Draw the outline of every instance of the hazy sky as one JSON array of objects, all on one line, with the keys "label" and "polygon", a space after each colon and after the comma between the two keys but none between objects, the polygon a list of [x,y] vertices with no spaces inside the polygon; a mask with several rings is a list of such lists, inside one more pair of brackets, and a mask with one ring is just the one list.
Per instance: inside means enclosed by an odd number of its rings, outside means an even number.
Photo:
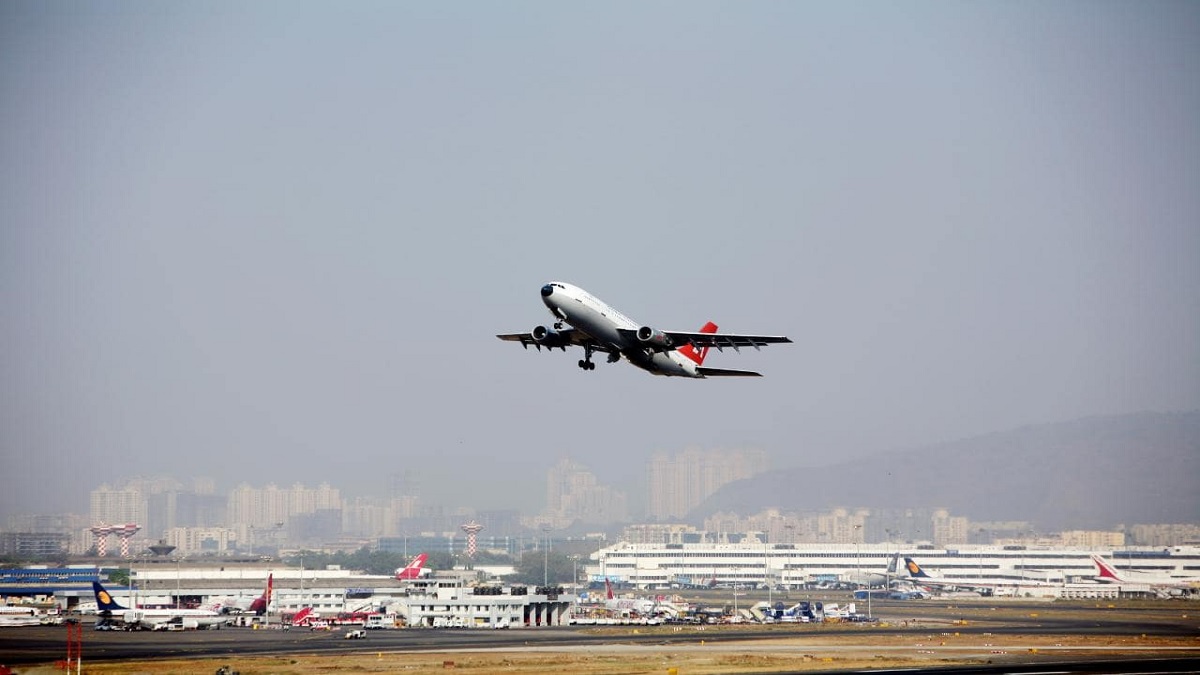
[{"label": "hazy sky", "polygon": [[[537,510],[545,499],[545,467],[568,455],[629,492],[638,492],[649,455],[691,447],[762,446],[776,467],[817,465],[869,453],[1093,414],[1200,409],[1200,5],[1193,2],[596,3],[36,2],[0,3],[0,513],[86,510],[88,489],[133,474],[211,475],[219,485],[329,481],[347,494],[384,494],[391,477],[406,471],[428,502]],[[789,334],[796,344],[746,354],[710,354],[710,366],[762,370],[764,379],[686,380],[656,378],[623,364],[579,371],[577,354],[539,354],[493,337],[551,321],[537,290],[552,278],[579,284],[640,322],[689,331],[712,319],[726,331]]]}]

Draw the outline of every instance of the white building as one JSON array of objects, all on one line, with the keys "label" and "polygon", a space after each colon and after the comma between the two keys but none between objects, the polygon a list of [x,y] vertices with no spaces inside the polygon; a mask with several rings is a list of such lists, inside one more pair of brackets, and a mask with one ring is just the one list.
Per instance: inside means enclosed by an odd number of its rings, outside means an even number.
[{"label": "white building", "polygon": [[912,558],[932,576],[964,581],[964,585],[980,579],[1057,581],[1067,583],[1093,581],[1098,571],[1090,558],[1095,553],[1109,559],[1118,569],[1194,577],[1200,569],[1200,547],[1095,549],[1081,548],[1027,548],[1019,546],[978,546],[957,548],[901,547],[891,544],[826,545],[808,544],[774,544],[753,540],[732,544],[690,543],[619,543],[593,553],[585,570],[589,580],[621,582],[647,589],[664,589],[676,585],[703,585],[709,583],[750,586],[765,584],[797,588],[807,585],[863,579],[868,575],[903,575],[903,570],[888,569],[894,559]]}]

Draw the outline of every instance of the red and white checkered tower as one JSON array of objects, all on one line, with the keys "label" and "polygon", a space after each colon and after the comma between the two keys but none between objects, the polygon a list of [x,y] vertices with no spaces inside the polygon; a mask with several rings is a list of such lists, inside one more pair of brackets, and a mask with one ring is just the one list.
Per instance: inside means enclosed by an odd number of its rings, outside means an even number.
[{"label": "red and white checkered tower", "polygon": [[136,524],[130,523],[114,529],[120,538],[120,552],[122,558],[130,558],[130,540],[141,528]]},{"label": "red and white checkered tower", "polygon": [[466,554],[472,563],[477,550],[477,534],[485,527],[473,520],[471,522],[461,525],[461,529],[467,534],[467,543]]},{"label": "red and white checkered tower", "polygon": [[105,557],[107,552],[107,541],[110,534],[114,532],[116,528],[103,524],[99,524],[90,528],[91,533],[94,535],[96,552],[98,557]]}]

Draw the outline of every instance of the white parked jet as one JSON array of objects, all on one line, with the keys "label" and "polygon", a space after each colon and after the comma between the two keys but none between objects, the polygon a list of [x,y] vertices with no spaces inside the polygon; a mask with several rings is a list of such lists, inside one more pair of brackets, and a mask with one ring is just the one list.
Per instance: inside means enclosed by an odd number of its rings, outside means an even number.
[{"label": "white parked jet", "polygon": [[147,626],[154,630],[168,629],[172,623],[177,623],[182,628],[204,628],[219,629],[229,618],[218,611],[219,603],[210,608],[197,609],[177,608],[128,608],[117,603],[105,588],[97,581],[92,581],[98,609],[98,614],[104,622],[98,625],[108,624],[118,611],[126,626]]},{"label": "white parked jet", "polygon": [[1157,589],[1200,591],[1200,576],[1196,575],[1186,576],[1175,576],[1162,572],[1156,572],[1125,570],[1119,570],[1101,556],[1092,554],[1091,558],[1099,571],[1095,577],[1098,581],[1108,583],[1145,584]]},{"label": "white parked jet", "polygon": [[606,353],[608,363],[616,363],[623,355],[631,364],[656,375],[701,378],[717,376],[761,376],[756,372],[702,367],[709,348],[714,347],[721,351],[728,347],[738,351],[743,347],[752,347],[757,350],[766,345],[792,342],[788,337],[716,333],[717,326],[709,321],[699,332],[665,331],[639,324],[581,288],[562,282],[549,282],[541,288],[541,296],[544,303],[557,320],[552,329],[539,325],[529,333],[499,334],[499,339],[547,349],[577,346],[584,348],[585,357],[578,362],[580,369],[593,370],[592,354],[597,352]]}]

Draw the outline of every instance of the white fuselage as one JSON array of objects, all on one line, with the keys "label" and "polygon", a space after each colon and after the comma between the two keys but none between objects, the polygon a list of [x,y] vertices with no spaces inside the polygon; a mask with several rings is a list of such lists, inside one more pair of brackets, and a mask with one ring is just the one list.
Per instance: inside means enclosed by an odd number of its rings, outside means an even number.
[{"label": "white fuselage", "polygon": [[[543,302],[556,318],[567,323],[596,341],[607,345],[616,350],[632,364],[654,374],[667,376],[700,377],[696,363],[675,351],[662,351],[648,350],[635,339],[625,338],[618,329],[636,331],[640,325],[614,308],[581,288],[562,282],[551,282],[544,287],[542,295]],[[545,292],[546,287],[553,290],[549,293]]]},{"label": "white fuselage", "polygon": [[177,619],[186,622],[194,622],[199,626],[211,626],[225,623],[229,618],[215,611],[200,609],[128,609],[123,611],[122,618],[126,624],[139,624],[154,625],[166,623]]}]

